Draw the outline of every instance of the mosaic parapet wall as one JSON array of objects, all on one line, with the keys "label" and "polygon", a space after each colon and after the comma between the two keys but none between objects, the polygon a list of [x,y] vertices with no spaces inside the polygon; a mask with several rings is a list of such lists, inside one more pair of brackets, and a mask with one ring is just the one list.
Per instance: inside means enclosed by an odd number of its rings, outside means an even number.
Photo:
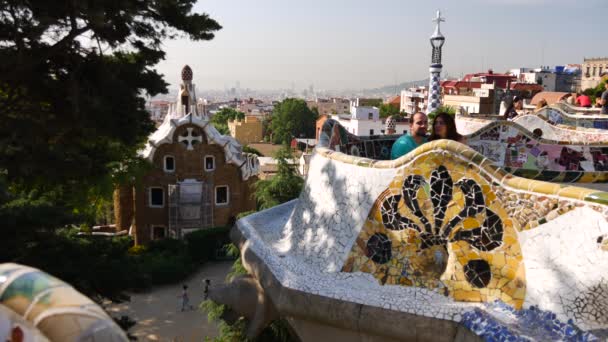
[{"label": "mosaic parapet wall", "polygon": [[544,118],[554,124],[561,124],[569,126],[600,129],[608,130],[608,116],[600,114],[590,115],[591,114],[569,113],[570,109],[566,104],[557,103],[549,107],[544,108],[536,112],[536,114]]},{"label": "mosaic parapet wall", "polygon": [[[525,178],[565,183],[603,183],[608,181],[608,143],[602,141],[590,143],[572,143],[568,141],[555,141],[539,137],[515,122],[500,120],[482,124],[474,133],[466,135],[467,145],[493,161],[499,166],[511,173]],[[385,160],[389,158],[392,144],[398,136],[357,137],[346,132],[340,124],[332,120],[327,120],[320,136],[320,142],[329,149],[356,156]],[[478,120],[471,120],[473,125],[477,124]]]},{"label": "mosaic parapet wall", "polygon": [[[528,131],[531,135],[541,137],[546,140],[549,140],[574,144],[596,144],[608,145],[608,130],[581,127],[562,125],[564,124],[555,124],[540,116],[533,114],[526,114],[515,117],[512,121],[521,126],[522,129]],[[466,135],[472,134],[493,122],[499,120],[496,118],[482,118],[471,116],[456,115],[456,125],[459,132]]]},{"label": "mosaic parapet wall", "polygon": [[[258,270],[252,272],[269,293],[280,290],[272,300],[280,314],[297,318],[301,317],[335,326],[354,326],[358,331],[371,330],[385,320],[391,323],[382,327],[394,338],[427,332],[426,340],[438,339],[432,328],[391,330],[391,326],[406,327],[413,320],[394,321],[403,314],[430,319],[438,327],[447,322],[466,327],[482,338],[504,340],[525,337],[534,340],[593,339],[606,333],[608,326],[608,193],[520,178],[496,166],[490,159],[459,143],[443,140],[425,144],[409,154],[393,161],[376,160],[348,155],[329,149],[330,136],[324,136],[313,156],[304,189],[298,199],[280,206],[245,217],[237,222],[237,228],[246,243],[240,243],[244,265],[248,268],[252,252],[270,271],[271,277]],[[374,312],[374,320],[366,321],[349,313]],[[298,306],[293,297],[310,295]],[[350,308],[337,316],[332,307]]]},{"label": "mosaic parapet wall", "polygon": [[33,268],[11,263],[0,264],[0,341],[11,340],[11,336],[20,336],[22,341],[99,341],[118,342],[129,341],[122,330],[105,312],[102,308],[67,284],[39,270]]},{"label": "mosaic parapet wall", "polygon": [[[608,194],[575,187],[565,186],[515,177],[496,167],[492,161],[461,144],[445,140],[424,144],[412,154],[393,161],[377,161],[349,156],[320,147],[317,153],[340,162],[338,167],[357,165],[361,168],[372,168],[379,176],[367,179],[386,179],[387,185],[379,189],[367,180],[369,194],[378,193],[363,223],[356,219],[333,219],[341,224],[307,221],[302,227],[325,225],[325,231],[333,231],[338,234],[360,230],[352,244],[338,235],[329,234],[330,238],[308,240],[307,248],[318,253],[331,255],[330,249],[340,254],[339,246],[352,245],[345,259],[330,259],[331,264],[339,264],[344,260],[341,272],[364,272],[374,276],[379,284],[428,288],[457,302],[503,302],[515,309],[536,307],[553,312],[556,319],[570,320],[585,330],[608,328],[608,246],[605,238],[608,231],[607,214]],[[304,194],[299,205],[310,204],[309,194]],[[388,170],[394,171],[394,177],[388,177]],[[318,260],[320,267],[327,265]]]}]

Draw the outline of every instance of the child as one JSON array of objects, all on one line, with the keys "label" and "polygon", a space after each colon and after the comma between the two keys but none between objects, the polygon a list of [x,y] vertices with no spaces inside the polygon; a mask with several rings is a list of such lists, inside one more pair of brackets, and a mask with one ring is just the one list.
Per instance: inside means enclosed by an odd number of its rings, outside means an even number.
[{"label": "child", "polygon": [[188,287],[187,285],[183,285],[183,289],[181,295],[178,296],[178,298],[181,298],[181,310],[182,312],[189,308],[192,310],[193,308],[193,306],[189,304],[189,297],[187,291]]},{"label": "child", "polygon": [[208,297],[209,288],[210,284],[210,279],[205,279],[204,281],[205,285],[204,290],[204,299],[205,301]]}]

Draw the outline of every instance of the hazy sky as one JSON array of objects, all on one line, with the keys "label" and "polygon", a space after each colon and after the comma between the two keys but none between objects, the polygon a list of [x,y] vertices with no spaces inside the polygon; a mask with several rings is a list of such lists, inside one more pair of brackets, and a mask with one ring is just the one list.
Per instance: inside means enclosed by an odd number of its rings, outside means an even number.
[{"label": "hazy sky", "polygon": [[177,84],[182,66],[188,63],[192,68],[197,89],[221,89],[234,87],[239,80],[241,88],[264,89],[290,88],[293,83],[297,90],[314,84],[315,89],[362,89],[427,78],[430,61],[429,37],[434,29],[433,17],[439,8],[447,21],[441,24],[446,40],[443,51],[444,75],[459,76],[464,73],[483,71],[490,68],[500,73],[510,68],[582,63],[583,57],[608,56],[608,0],[462,0],[458,1],[354,0],[200,0],[195,7],[196,12],[207,12],[223,26],[212,41],[194,42],[185,39],[165,42],[166,60],[157,66],[168,82]]}]

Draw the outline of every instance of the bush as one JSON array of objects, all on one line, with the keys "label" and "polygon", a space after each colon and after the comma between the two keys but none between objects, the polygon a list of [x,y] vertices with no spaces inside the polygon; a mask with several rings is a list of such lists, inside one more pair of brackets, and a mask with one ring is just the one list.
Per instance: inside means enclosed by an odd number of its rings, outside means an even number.
[{"label": "bush", "polygon": [[217,254],[223,254],[223,246],[229,243],[229,235],[230,227],[216,227],[197,231],[187,234],[184,238],[186,242],[188,252],[193,261],[201,263],[206,261],[215,259]]},{"label": "bush", "polygon": [[32,243],[22,244],[21,255],[10,260],[38,268],[70,284],[88,296],[97,299],[103,297],[116,301],[124,299],[123,290],[140,290],[152,286],[177,282],[189,276],[206,261],[215,259],[218,254],[225,253],[223,247],[228,241],[228,227],[219,227],[194,232],[185,236],[184,240],[169,239],[157,240],[146,246],[133,246],[133,239],[127,236],[110,238],[90,235],[78,236],[78,229],[62,229],[54,233],[41,233]]}]

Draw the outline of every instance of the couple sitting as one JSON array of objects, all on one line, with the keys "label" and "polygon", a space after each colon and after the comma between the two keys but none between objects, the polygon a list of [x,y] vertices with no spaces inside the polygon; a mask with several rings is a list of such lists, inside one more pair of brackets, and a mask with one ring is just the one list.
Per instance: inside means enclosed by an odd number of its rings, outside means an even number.
[{"label": "couple sitting", "polygon": [[438,113],[433,122],[431,131],[431,135],[427,137],[428,125],[428,120],[427,115],[421,112],[417,112],[410,117],[410,134],[401,136],[394,143],[391,150],[391,159],[396,159],[408,153],[424,143],[435,140],[444,139],[448,139],[457,141],[461,143],[466,143],[466,139],[457,132],[455,122],[453,117],[446,113]]}]

